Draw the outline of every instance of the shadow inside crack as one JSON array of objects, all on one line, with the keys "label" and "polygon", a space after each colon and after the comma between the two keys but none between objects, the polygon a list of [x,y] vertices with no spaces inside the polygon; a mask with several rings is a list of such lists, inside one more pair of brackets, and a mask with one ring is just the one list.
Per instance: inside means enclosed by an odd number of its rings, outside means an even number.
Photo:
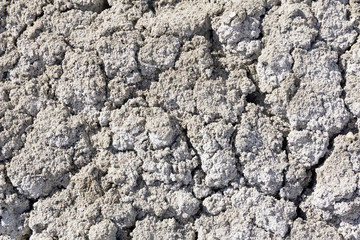
[{"label": "shadow inside crack", "polygon": [[111,8],[111,7],[108,2],[107,0],[104,0],[102,6],[101,11],[99,12],[101,12],[107,9]]}]

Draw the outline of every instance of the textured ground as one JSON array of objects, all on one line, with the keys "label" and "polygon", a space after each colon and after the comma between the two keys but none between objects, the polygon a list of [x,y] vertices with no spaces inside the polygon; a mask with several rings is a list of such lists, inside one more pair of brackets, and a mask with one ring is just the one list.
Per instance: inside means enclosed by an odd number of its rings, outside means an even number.
[{"label": "textured ground", "polygon": [[45,240],[56,239],[87,239],[91,240],[130,239],[220,239],[360,239],[360,43],[359,38],[360,0],[221,0],[199,1],[161,0],[0,0],[0,240],[17,239]]}]

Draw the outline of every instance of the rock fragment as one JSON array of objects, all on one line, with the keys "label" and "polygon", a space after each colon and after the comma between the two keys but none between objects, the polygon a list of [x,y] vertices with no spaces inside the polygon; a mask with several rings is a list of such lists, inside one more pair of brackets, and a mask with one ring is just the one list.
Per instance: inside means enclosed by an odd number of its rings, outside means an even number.
[{"label": "rock fragment", "polygon": [[359,223],[358,219],[359,197],[358,189],[359,179],[359,172],[358,163],[359,157],[358,153],[359,139],[350,139],[342,134],[334,139],[334,149],[323,165],[316,170],[316,179],[317,183],[314,188],[314,192],[306,200],[301,206],[305,211],[307,215],[314,217],[319,217],[325,221],[336,223],[337,230],[345,239],[358,238],[360,234],[358,228]]},{"label": "rock fragment", "polygon": [[63,103],[71,107],[76,113],[83,112],[89,112],[93,110],[97,110],[101,108],[105,100],[106,83],[100,67],[101,62],[96,53],[94,52],[72,51],[68,51],[65,56],[63,63],[63,73],[60,80],[55,85],[56,89],[55,92],[58,99]]},{"label": "rock fragment", "polygon": [[346,83],[344,89],[346,93],[345,102],[353,114],[358,117],[360,116],[360,103],[358,99],[357,94],[359,92],[360,86],[358,79],[359,79],[359,63],[358,59],[359,51],[359,44],[355,43],[348,52],[342,55],[342,65],[344,69]]},{"label": "rock fragment", "polygon": [[314,11],[315,15],[319,22],[320,26],[320,30],[319,34],[321,38],[328,42],[331,47],[336,50],[343,51],[352,44],[355,40],[358,34],[356,32],[350,19],[347,18],[346,8],[345,4],[340,1],[335,1],[324,0],[312,3],[312,7]]},{"label": "rock fragment", "polygon": [[248,180],[249,184],[258,188],[263,192],[274,195],[279,191],[283,183],[283,177],[285,169],[288,166],[286,152],[282,149],[283,139],[284,139],[283,132],[285,128],[279,119],[272,119],[261,113],[261,109],[253,104],[248,104],[247,108],[247,112],[238,126],[237,133],[235,140],[235,144],[236,152],[239,156],[239,160],[244,177]]},{"label": "rock fragment", "polygon": [[179,52],[180,46],[180,41],[176,37],[172,36],[161,36],[161,37],[148,40],[143,47],[139,50],[139,61],[141,65],[142,74],[146,75],[150,75],[150,76],[158,70],[165,70],[169,68],[174,66],[176,58]]},{"label": "rock fragment", "polygon": [[136,224],[135,228],[132,234],[132,239],[155,239],[153,238],[162,239],[193,239],[195,236],[194,230],[193,232],[190,227],[184,226],[186,227],[179,226],[174,219],[169,219],[159,220],[153,217],[146,217],[144,220],[140,221]]},{"label": "rock fragment", "polygon": [[283,200],[279,201],[271,197],[263,195],[253,188],[247,188],[241,187],[231,198],[232,206],[228,208],[225,212],[221,213],[217,216],[202,216],[195,221],[195,226],[199,231],[199,239],[218,238],[226,237],[235,238],[261,238],[269,239],[273,237],[276,239],[280,239],[286,235],[289,230],[290,225],[296,214],[295,208],[292,203]]},{"label": "rock fragment", "polygon": [[0,231],[1,236],[4,236],[4,239],[13,239],[20,238],[25,235],[29,233],[30,229],[25,223],[28,219],[28,213],[27,213],[30,208],[30,201],[23,196],[18,194],[9,181],[6,172],[6,168],[4,164],[0,164],[0,208],[1,206],[0,214],[1,218]]},{"label": "rock fragment", "polygon": [[[25,147],[21,149],[18,155],[13,157],[11,162],[7,166],[8,175],[12,183],[20,192],[29,197],[35,199],[47,196],[57,187],[65,186],[68,182],[70,172],[76,165],[81,166],[88,161],[91,154],[91,149],[86,135],[81,133],[78,129],[81,128],[81,123],[75,118],[70,119],[70,114],[67,108],[58,105],[50,105],[38,114],[38,117],[34,123],[34,129],[27,135]],[[53,118],[49,123],[48,116],[51,111]],[[47,134],[41,135],[44,129]]]},{"label": "rock fragment", "polygon": [[325,131],[332,135],[340,131],[345,125],[349,119],[349,114],[345,107],[344,101],[341,97],[342,90],[340,85],[342,78],[337,64],[338,58],[337,53],[331,50],[322,44],[307,53],[302,50],[296,51],[294,54],[295,58],[294,71],[297,76],[305,79],[300,84],[298,90],[289,105],[287,115],[292,126],[298,129],[320,130]]}]

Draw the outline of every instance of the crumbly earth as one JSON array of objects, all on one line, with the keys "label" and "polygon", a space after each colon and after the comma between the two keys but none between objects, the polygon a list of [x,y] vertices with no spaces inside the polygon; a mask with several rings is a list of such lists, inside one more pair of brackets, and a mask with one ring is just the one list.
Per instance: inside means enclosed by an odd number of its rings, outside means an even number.
[{"label": "crumbly earth", "polygon": [[20,239],[43,240],[57,239],[110,240],[117,239],[154,240],[183,239],[187,240],[284,239],[360,239],[360,42],[359,38],[360,0],[111,0],[0,0],[0,240]]}]

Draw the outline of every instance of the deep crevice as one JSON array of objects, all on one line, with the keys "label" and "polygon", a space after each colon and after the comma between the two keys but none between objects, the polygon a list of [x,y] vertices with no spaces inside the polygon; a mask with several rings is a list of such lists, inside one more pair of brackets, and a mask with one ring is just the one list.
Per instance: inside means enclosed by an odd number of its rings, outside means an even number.
[{"label": "deep crevice", "polygon": [[137,216],[133,225],[127,228],[124,228],[123,231],[125,232],[126,236],[122,236],[121,235],[116,237],[117,240],[124,240],[123,238],[125,237],[125,239],[132,239],[131,235],[134,230],[135,230],[136,226],[136,221],[140,220],[138,218],[137,220]]},{"label": "deep crevice", "polygon": [[298,206],[297,205],[296,214],[297,212],[297,217],[302,219],[303,220],[307,220],[307,217],[305,212]]},{"label": "deep crevice", "polygon": [[265,102],[264,104],[265,98],[265,94],[260,93],[260,91],[256,91],[246,96],[246,101],[249,103],[254,103],[255,105],[264,106],[265,106]]},{"label": "deep crevice", "polygon": [[149,1],[148,7],[151,12],[155,15],[156,15],[156,11],[154,1]]},{"label": "deep crevice", "polygon": [[269,107],[265,102],[265,97],[266,97],[265,93],[262,93],[256,83],[257,82],[255,78],[251,72],[251,70],[247,68],[246,70],[247,76],[252,82],[255,85],[256,89],[255,91],[251,93],[246,96],[246,102],[249,103],[253,103],[264,108],[264,114],[270,116],[268,115],[272,115],[267,112],[267,109],[269,109]]},{"label": "deep crevice", "polygon": [[107,9],[111,8],[111,7],[108,2],[107,0],[104,0],[102,7],[101,12]]},{"label": "deep crevice", "polygon": [[199,163],[199,165],[191,171],[191,174],[193,178],[195,174],[198,171],[202,171],[201,164],[201,159],[199,154],[195,148],[192,144],[187,132],[188,132],[187,128],[185,128],[181,125],[180,124],[181,130],[181,131],[186,140],[187,146],[188,144],[189,150],[190,148],[198,159]]},{"label": "deep crevice", "polygon": [[303,191],[300,196],[301,197],[306,193],[310,191],[311,192],[313,192],[315,187],[317,183],[317,175],[316,170],[322,166],[330,155],[333,149],[333,139],[330,139],[326,154],[321,158],[319,160],[317,164],[312,167],[308,171],[312,172],[311,173],[311,179],[308,184],[304,187]]},{"label": "deep crevice", "polygon": [[298,214],[299,212],[298,217],[302,217],[300,218],[305,219],[307,218],[306,213],[305,213],[299,208],[301,203],[306,199],[306,197],[312,194],[317,183],[317,175],[316,170],[321,167],[332,153],[334,149],[334,142],[335,138],[349,131],[349,124],[347,124],[341,131],[330,138],[326,153],[325,154],[322,158],[320,158],[317,164],[311,167],[308,171],[312,175],[310,176],[310,180],[308,183],[303,189],[302,193],[296,198],[294,202],[297,207],[298,209],[299,207]]},{"label": "deep crevice", "polygon": [[[289,169],[289,163],[288,166],[284,169],[282,171],[283,180],[282,178],[282,184],[278,191],[277,192],[274,196],[277,200],[281,200],[282,199],[280,195],[280,191],[285,187],[287,181],[286,176],[287,173]],[[289,134],[287,134],[283,136],[282,147],[281,146],[282,151],[285,151],[287,162],[289,162],[289,160],[288,156],[289,156],[288,146],[287,135]]]},{"label": "deep crevice", "polygon": [[355,42],[346,49],[341,55],[339,54],[337,63],[336,64],[338,67],[341,74],[342,79],[340,83],[342,90],[340,97],[341,98],[343,99],[344,105],[347,111],[354,117],[354,115],[351,110],[350,110],[348,105],[347,105],[345,100],[346,98],[346,93],[345,89],[347,81],[346,72],[346,68],[341,61],[342,55],[346,52],[350,50],[353,45],[357,43],[358,37]]},{"label": "deep crevice", "polygon": [[[25,214],[29,213],[34,210],[34,205],[37,201],[37,200],[26,197],[24,194],[20,193],[20,192],[12,183],[7,173],[7,169],[6,167],[4,168],[5,182],[11,186],[11,190],[17,195],[27,200],[28,202],[28,208],[21,214]],[[23,238],[26,239],[30,239],[31,236],[33,232],[31,228],[29,226],[29,232],[24,235]],[[1,217],[0,215],[0,219],[1,221]]]}]

